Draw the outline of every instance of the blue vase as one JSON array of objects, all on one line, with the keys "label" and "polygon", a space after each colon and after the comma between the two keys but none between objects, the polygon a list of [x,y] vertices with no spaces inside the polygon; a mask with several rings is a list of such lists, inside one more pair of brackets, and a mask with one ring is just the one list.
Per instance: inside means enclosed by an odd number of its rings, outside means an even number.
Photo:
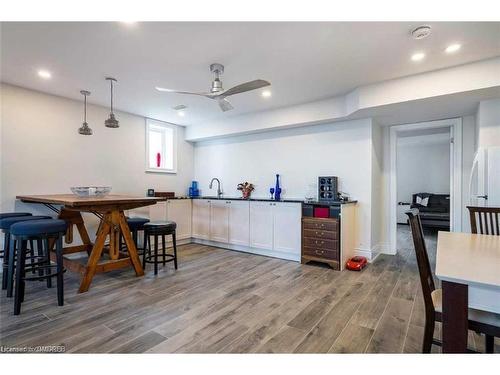
[{"label": "blue vase", "polygon": [[274,199],[278,201],[281,199],[281,190],[279,182],[279,174],[276,174],[276,179],[275,192]]}]

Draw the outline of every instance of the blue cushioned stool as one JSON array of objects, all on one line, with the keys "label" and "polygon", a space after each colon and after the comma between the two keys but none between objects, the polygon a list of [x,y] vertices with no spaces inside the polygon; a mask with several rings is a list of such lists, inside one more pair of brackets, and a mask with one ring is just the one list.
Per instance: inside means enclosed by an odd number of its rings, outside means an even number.
[{"label": "blue cushioned stool", "polygon": [[[144,250],[144,245],[141,249],[138,244],[138,232],[142,230],[144,230],[144,225],[149,222],[150,222],[150,220],[146,218],[137,217],[131,218],[127,217],[126,220],[130,230],[131,231],[133,240],[138,252],[138,254],[142,254]],[[120,236],[119,248],[122,249],[122,237]]]},{"label": "blue cushioned stool", "polygon": [[[143,268],[145,269],[146,263],[154,263],[154,274],[158,274],[158,265],[160,261],[164,265],[168,262],[173,261],[175,269],[177,270],[177,260],[176,237],[176,223],[172,221],[157,221],[144,224],[145,246],[143,256]],[[173,254],[167,254],[166,251],[167,246],[166,239],[166,235],[172,235],[173,249]],[[160,255],[158,243],[161,236],[162,242],[162,252]],[[154,239],[154,253],[153,253],[151,237]]]},{"label": "blue cushioned stool", "polygon": [[[29,216],[33,215],[31,213],[23,212],[10,212],[8,213],[0,213],[0,220],[5,218],[14,217]],[[6,251],[8,242],[7,233],[5,233],[4,236],[4,249],[0,251],[0,259],[4,258],[4,254],[8,251]],[[2,279],[2,289],[6,289],[5,288],[3,284],[3,277]]]},{"label": "blue cushioned stool", "polygon": [[[8,251],[10,240],[10,227],[14,224],[18,222],[30,220],[34,220],[47,219],[51,216],[33,216],[29,213],[13,213],[9,216],[3,216],[0,220],[0,228],[4,233],[4,251],[3,258],[4,256],[2,279],[2,290],[7,289],[7,284],[8,274],[7,270],[9,262],[9,249]],[[30,249],[31,261],[34,261],[34,248],[32,240],[30,243]],[[12,291],[6,295],[9,297],[12,297]],[[10,214],[5,213],[4,215],[8,215]]]},{"label": "blue cushioned stool", "polygon": [[[16,252],[16,242],[22,244],[17,251],[17,264],[15,268],[14,315],[20,315],[21,304],[24,300],[25,285],[25,281],[47,279],[47,287],[51,287],[51,277],[57,277],[57,289],[58,305],[62,306],[64,302],[63,277],[64,270],[63,265],[63,248],[62,239],[68,226],[64,220],[54,219],[42,219],[40,220],[21,221],[10,226],[10,234],[11,238],[9,248],[9,274],[11,270],[12,261]],[[37,262],[33,263],[30,267],[26,267],[26,244],[28,240],[36,240],[39,244],[43,243],[44,253]],[[56,247],[56,265],[51,265],[50,260],[50,245],[49,240],[55,241]],[[26,272],[33,268],[42,272],[35,276],[26,276]],[[9,290],[12,286],[12,280],[9,276]],[[55,272],[51,271],[55,268]]]}]

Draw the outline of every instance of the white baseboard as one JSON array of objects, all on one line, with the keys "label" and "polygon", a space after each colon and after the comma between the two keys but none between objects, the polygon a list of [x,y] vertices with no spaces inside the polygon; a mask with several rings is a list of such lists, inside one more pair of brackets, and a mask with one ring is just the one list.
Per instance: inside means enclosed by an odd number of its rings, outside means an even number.
[{"label": "white baseboard", "polygon": [[373,262],[380,254],[392,254],[390,251],[390,247],[388,243],[378,243],[370,249],[371,248],[355,248],[354,254],[357,256],[362,256],[366,257],[369,262]]}]

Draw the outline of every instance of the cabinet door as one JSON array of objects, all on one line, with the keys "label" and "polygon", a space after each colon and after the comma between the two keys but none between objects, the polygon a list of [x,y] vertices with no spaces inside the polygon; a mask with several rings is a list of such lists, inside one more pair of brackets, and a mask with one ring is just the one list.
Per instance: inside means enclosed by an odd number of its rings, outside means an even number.
[{"label": "cabinet door", "polygon": [[282,203],[278,202],[274,204],[273,226],[274,230],[273,236],[274,240],[273,247],[274,251],[284,252],[292,254],[300,255],[301,251],[301,203]]},{"label": "cabinet door", "polygon": [[273,246],[273,203],[269,202],[250,202],[250,247],[260,248],[268,250],[272,250]]},{"label": "cabinet door", "polygon": [[191,237],[191,224],[192,216],[191,199],[176,199],[172,200],[167,200],[167,219],[176,222],[177,225],[176,234],[177,239],[186,239]]},{"label": "cabinet door", "polygon": [[224,243],[228,243],[229,231],[229,205],[228,201],[222,200],[211,200],[210,215],[210,240]]},{"label": "cabinet door", "polygon": [[192,199],[192,237],[196,238],[209,240],[210,224],[210,200],[200,199]]},{"label": "cabinet door", "polygon": [[239,245],[245,246],[249,246],[249,233],[250,229],[249,218],[250,215],[249,210],[249,202],[232,200],[234,201],[229,201],[229,243]]},{"label": "cabinet door", "polygon": [[165,221],[167,218],[167,202],[163,201],[150,206],[149,207],[149,217],[150,221]]}]

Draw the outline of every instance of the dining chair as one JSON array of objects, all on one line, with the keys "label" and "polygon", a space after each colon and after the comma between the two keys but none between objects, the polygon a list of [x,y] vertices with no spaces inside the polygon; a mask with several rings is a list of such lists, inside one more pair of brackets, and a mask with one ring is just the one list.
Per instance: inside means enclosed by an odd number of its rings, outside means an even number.
[{"label": "dining chair", "polygon": [[[425,242],[421,222],[419,215],[413,212],[407,212],[413,239],[425,307],[425,319],[424,338],[422,348],[422,353],[430,353],[432,344],[441,346],[441,341],[437,340],[433,337],[435,322],[442,322],[442,289],[436,289],[432,273]],[[468,328],[478,333],[485,334],[485,341],[486,353],[493,353],[494,349],[494,337],[500,337],[500,314],[496,314],[469,308],[468,311]]]},{"label": "dining chair", "polygon": [[[489,207],[467,206],[470,216],[471,232],[475,234],[500,235],[500,207]],[[478,225],[479,227],[479,233],[478,230]]]}]

